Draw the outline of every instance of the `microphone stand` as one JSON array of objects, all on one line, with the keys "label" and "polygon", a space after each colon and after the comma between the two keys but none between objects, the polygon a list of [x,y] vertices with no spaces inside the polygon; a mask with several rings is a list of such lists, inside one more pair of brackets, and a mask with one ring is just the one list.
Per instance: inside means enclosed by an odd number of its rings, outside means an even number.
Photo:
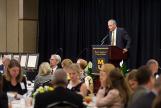
[{"label": "microphone stand", "polygon": [[101,45],[103,45],[105,41],[105,39],[109,37],[108,33],[101,41]]}]

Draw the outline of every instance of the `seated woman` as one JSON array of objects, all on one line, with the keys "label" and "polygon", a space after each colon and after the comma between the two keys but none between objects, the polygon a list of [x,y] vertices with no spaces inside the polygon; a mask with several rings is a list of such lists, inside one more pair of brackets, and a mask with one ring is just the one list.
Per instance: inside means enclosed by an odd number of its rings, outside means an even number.
[{"label": "seated woman", "polygon": [[80,70],[81,72],[79,65],[77,64],[71,64],[68,69],[69,76],[70,78],[69,85],[68,83],[67,88],[71,90],[72,91],[80,93],[82,96],[86,96],[88,92],[87,88],[85,83],[81,82],[80,77]]},{"label": "seated woman", "polygon": [[87,75],[85,71],[85,69],[87,65],[87,61],[83,59],[82,60],[81,58],[77,60],[77,64],[79,65],[81,70],[80,74],[80,78],[83,83],[85,80],[85,78]]},{"label": "seated woman", "polygon": [[0,108],[8,108],[8,99],[7,94],[2,91],[2,75],[0,75]]},{"label": "seated woman", "polygon": [[21,67],[18,61],[13,59],[12,59],[9,64],[7,70],[7,71],[3,76],[3,91],[6,92],[15,92],[21,95],[25,94],[27,92],[26,77],[24,77],[22,71],[21,72]]},{"label": "seated woman", "polygon": [[34,89],[35,91],[38,87],[39,89],[39,86],[50,85],[52,80],[53,80],[53,75],[51,75],[51,71],[50,64],[48,62],[44,62],[40,64],[42,65],[39,66],[39,70],[38,74],[35,79],[34,85]]},{"label": "seated woman", "polygon": [[68,59],[64,59],[61,63],[61,65],[63,69],[67,74],[67,79],[70,80],[69,74],[67,70],[70,65],[73,64],[72,60]]},{"label": "seated woman", "polygon": [[133,93],[134,93],[138,86],[138,83],[136,78],[136,74],[138,70],[136,69],[131,70],[128,74],[127,73],[126,80],[132,92]]},{"label": "seated woman", "polygon": [[96,106],[98,107],[115,108],[125,108],[127,103],[128,103],[129,96],[130,94],[129,89],[123,76],[120,70],[119,69],[115,69],[115,67],[111,64],[105,64],[103,65],[102,65],[100,73],[101,88],[99,90],[96,96]]}]

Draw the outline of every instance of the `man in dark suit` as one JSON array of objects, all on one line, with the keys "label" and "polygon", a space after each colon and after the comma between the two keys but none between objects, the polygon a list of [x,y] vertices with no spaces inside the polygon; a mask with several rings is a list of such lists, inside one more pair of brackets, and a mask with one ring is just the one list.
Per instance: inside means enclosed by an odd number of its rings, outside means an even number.
[{"label": "man in dark suit", "polygon": [[66,72],[62,69],[57,69],[54,73],[53,84],[54,82],[54,87],[55,87],[54,91],[47,92],[40,94],[36,95],[35,101],[35,105],[34,108],[47,108],[47,106],[49,106],[56,102],[68,102],[78,106],[78,108],[82,108],[84,107],[83,104],[83,97],[80,95],[73,92],[66,88],[67,82],[67,77]]},{"label": "man in dark suit", "polygon": [[151,98],[155,98],[154,97],[153,91],[152,93],[149,92],[153,89],[154,85],[154,78],[151,71],[150,70],[147,66],[141,66],[138,70],[136,74],[136,78],[138,82],[138,86],[136,90],[133,94],[129,103],[128,108],[146,108],[144,107],[139,107],[138,102],[139,104],[141,100],[141,104],[143,102],[140,98],[144,97],[147,93],[149,98],[150,95]]},{"label": "man in dark suit", "polygon": [[156,79],[153,90],[150,92],[149,92],[142,96],[134,102],[134,104],[128,108],[152,108],[152,105],[155,98],[158,94],[160,91],[161,93],[161,77],[157,78],[159,79]]},{"label": "man in dark suit", "polygon": [[117,24],[115,20],[114,19],[110,19],[108,22],[109,35],[108,44],[114,46],[116,46],[122,49],[123,49],[123,53],[127,52],[128,51],[130,47],[131,39],[128,34],[125,30],[125,29],[117,27]]}]

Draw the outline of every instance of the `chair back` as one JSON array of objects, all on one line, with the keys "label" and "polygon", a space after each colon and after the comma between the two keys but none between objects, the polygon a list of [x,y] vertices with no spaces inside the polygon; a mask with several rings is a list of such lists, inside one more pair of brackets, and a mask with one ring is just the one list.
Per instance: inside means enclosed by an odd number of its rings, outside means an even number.
[{"label": "chair back", "polygon": [[47,108],[80,108],[78,106],[72,103],[65,101],[61,101],[59,102],[55,102],[51,104],[48,105]]}]

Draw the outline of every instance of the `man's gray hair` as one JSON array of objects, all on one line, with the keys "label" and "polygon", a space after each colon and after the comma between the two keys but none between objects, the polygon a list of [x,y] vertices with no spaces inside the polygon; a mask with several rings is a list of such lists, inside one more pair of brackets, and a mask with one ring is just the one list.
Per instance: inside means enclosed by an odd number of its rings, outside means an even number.
[{"label": "man's gray hair", "polygon": [[51,57],[54,57],[56,60],[58,65],[61,61],[61,57],[60,56],[56,54],[52,54]]},{"label": "man's gray hair", "polygon": [[108,20],[108,22],[112,22],[113,24],[117,25],[116,20],[112,19]]},{"label": "man's gray hair", "polygon": [[153,64],[159,65],[158,64],[158,63],[155,59],[151,59],[147,61],[146,65],[149,67]]}]

